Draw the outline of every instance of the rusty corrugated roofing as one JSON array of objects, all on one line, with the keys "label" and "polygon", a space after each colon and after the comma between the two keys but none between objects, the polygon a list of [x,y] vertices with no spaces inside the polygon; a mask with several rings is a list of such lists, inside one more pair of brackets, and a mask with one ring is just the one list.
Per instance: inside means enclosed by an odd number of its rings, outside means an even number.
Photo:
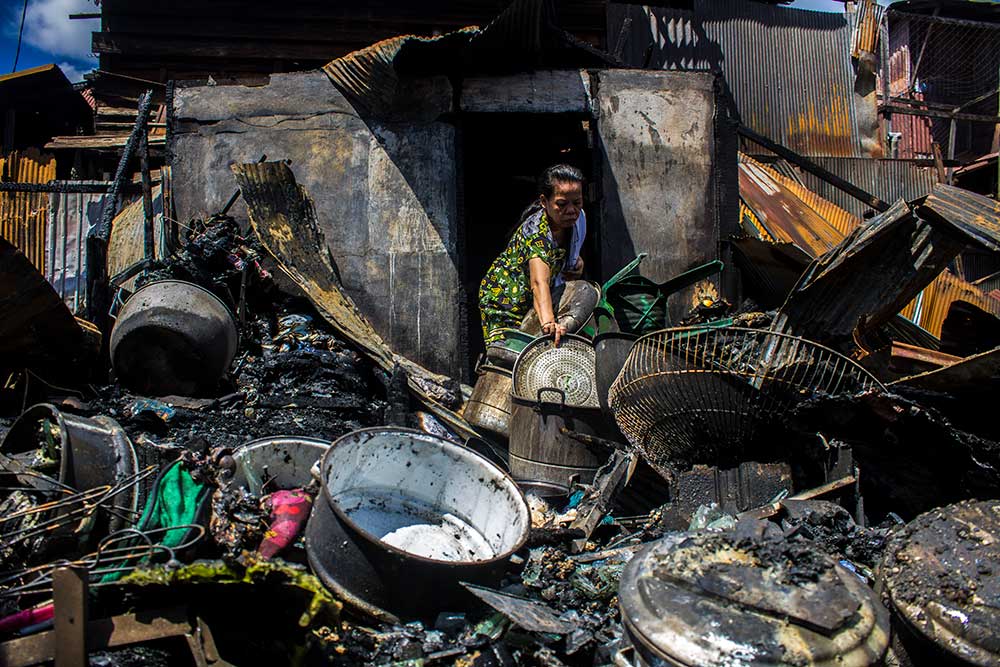
[{"label": "rusty corrugated roofing", "polygon": [[[19,248],[40,272],[45,272],[45,236],[47,215],[48,195],[42,192],[0,192],[0,235]],[[56,177],[56,160],[52,155],[40,154],[36,148],[21,152],[13,152],[0,158],[0,180],[19,183],[47,183]]]},{"label": "rusty corrugated roofing", "polygon": [[322,68],[343,93],[366,110],[377,114],[392,107],[397,92],[400,76],[406,74],[447,74],[477,71],[516,71],[542,65],[545,53],[563,50],[571,53],[576,65],[608,64],[609,58],[577,40],[557,26],[552,0],[516,0],[484,27],[471,26],[436,37],[406,35],[385,40],[337,59]]},{"label": "rusty corrugated roofing", "polygon": [[[741,154],[740,159],[740,193],[745,209],[742,219],[757,229],[759,238],[772,243],[792,243],[813,257],[817,257],[833,248],[860,223],[859,219],[773,169]],[[1000,318],[1000,300],[946,269],[899,313],[935,336],[940,336],[944,321],[954,301],[965,301]],[[1000,204],[981,196],[948,186],[938,186],[923,205],[949,218],[950,224],[960,224],[963,219],[970,232],[982,237],[981,224],[989,227],[991,216],[1000,216]]]},{"label": "rusty corrugated roofing", "polygon": [[[887,202],[893,202],[900,199],[911,201],[924,197],[931,191],[937,181],[934,168],[922,166],[910,160],[814,157],[810,159],[823,168]],[[862,217],[870,207],[808,172],[800,172],[800,179],[806,187],[855,216]]]},{"label": "rusty corrugated roofing", "polygon": [[875,104],[855,95],[855,72],[851,57],[853,27],[845,14],[806,11],[737,0],[695,0],[693,10],[634,5],[612,8],[610,16],[618,18],[618,25],[609,19],[609,35],[630,19],[627,41],[623,53],[630,64],[643,67],[647,48],[651,42],[655,51],[650,66],[671,69],[696,69],[721,70],[745,125],[803,155],[869,157],[882,155],[878,128],[859,123],[856,104]]},{"label": "rusty corrugated roofing", "polygon": [[861,0],[857,5],[857,10],[853,19],[852,48],[852,57],[859,58],[875,54],[878,42],[880,25],[886,10],[874,0]]},{"label": "rusty corrugated roofing", "polygon": [[1000,299],[990,295],[968,282],[963,280],[950,271],[945,270],[913,301],[904,308],[901,314],[934,335],[940,337],[944,321],[953,303],[957,301],[964,301],[1000,318]]},{"label": "rusty corrugated roofing", "polygon": [[741,155],[739,167],[740,196],[755,214],[759,223],[766,231],[772,241],[793,243],[814,258],[832,249],[852,230],[858,226],[860,220],[793,181],[745,155]]},{"label": "rusty corrugated roofing", "polygon": [[966,190],[938,183],[922,205],[922,212],[929,211],[941,219],[957,227],[963,232],[973,238],[989,250],[1000,251],[1000,202]]}]

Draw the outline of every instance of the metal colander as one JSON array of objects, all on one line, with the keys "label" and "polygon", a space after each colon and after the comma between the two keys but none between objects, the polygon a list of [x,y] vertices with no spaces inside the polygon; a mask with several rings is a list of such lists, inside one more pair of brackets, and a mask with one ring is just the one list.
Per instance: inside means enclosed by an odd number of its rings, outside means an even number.
[{"label": "metal colander", "polygon": [[530,401],[564,403],[569,406],[580,407],[599,407],[595,371],[595,352],[591,343],[584,337],[573,335],[564,335],[556,348],[553,339],[548,337],[539,338],[526,346],[519,356],[513,370],[513,395]]},{"label": "metal colander", "polygon": [[879,382],[859,365],[835,351],[802,338],[763,330],[732,327],[714,328],[685,327],[662,330],[637,339],[622,370],[609,391],[609,403],[621,432],[652,466],[665,470],[697,463],[716,465],[737,458],[761,426],[780,422],[794,405],[816,394],[852,393],[875,387],[884,389]]}]

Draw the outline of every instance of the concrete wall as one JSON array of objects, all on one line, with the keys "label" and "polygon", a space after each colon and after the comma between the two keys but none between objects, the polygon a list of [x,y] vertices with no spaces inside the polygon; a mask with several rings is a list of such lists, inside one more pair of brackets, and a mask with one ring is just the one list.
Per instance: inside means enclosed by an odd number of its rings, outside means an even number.
[{"label": "concrete wall", "polygon": [[[650,254],[641,266],[642,274],[660,283],[693,267],[719,257],[718,176],[715,170],[728,167],[717,164],[715,125],[716,100],[713,75],[705,73],[628,70],[607,70],[594,73],[595,83],[591,85],[598,111],[597,126],[602,197],[600,206],[602,227],[599,240],[603,278],[609,277],[643,251]],[[670,316],[675,323],[690,309],[692,290],[687,290],[669,302]]]},{"label": "concrete wall", "polygon": [[[256,161],[264,153],[270,160],[289,159],[297,181],[306,188],[315,202],[318,221],[339,267],[345,289],[394,350],[437,372],[461,378],[466,365],[462,348],[461,282],[457,263],[455,132],[450,124],[424,121],[396,126],[368,125],[321,71],[273,75],[268,86],[206,86],[178,89],[174,96],[172,149],[175,208],[180,221],[209,214],[221,208],[236,188],[229,164]],[[422,103],[435,108],[432,118],[451,105],[451,87],[439,80],[423,92]],[[240,220],[247,217],[242,201],[231,213]]]}]

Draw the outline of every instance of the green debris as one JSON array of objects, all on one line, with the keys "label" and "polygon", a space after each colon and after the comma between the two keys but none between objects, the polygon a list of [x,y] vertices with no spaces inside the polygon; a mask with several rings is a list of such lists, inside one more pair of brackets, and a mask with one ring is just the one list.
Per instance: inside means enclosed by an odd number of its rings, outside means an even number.
[{"label": "green debris", "polygon": [[299,627],[309,627],[322,613],[338,619],[343,605],[331,595],[318,579],[304,568],[276,559],[267,561],[251,560],[243,570],[219,560],[201,560],[173,569],[162,567],[140,568],[123,577],[119,583],[123,585],[141,586],[183,584],[243,584],[278,583],[295,587],[311,594],[311,599],[298,621]]}]

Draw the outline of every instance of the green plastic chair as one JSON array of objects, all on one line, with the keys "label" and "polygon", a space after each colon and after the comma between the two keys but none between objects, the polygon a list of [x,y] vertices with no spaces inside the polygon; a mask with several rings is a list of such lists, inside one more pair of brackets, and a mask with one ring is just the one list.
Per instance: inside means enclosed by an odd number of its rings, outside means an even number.
[{"label": "green plastic chair", "polygon": [[669,325],[667,315],[667,303],[670,296],[697,282],[720,272],[724,267],[723,261],[715,260],[689,270],[662,283],[657,283],[638,273],[638,268],[648,253],[640,253],[637,257],[619,271],[603,285],[602,298],[595,309],[593,335],[613,331],[615,324],[621,332],[640,335],[665,328]]}]

